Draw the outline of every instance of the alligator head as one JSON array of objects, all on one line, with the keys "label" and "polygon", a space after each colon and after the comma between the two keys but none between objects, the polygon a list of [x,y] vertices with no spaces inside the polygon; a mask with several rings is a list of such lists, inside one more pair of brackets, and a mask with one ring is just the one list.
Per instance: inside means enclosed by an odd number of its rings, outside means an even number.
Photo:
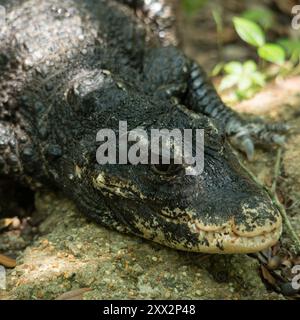
[{"label": "alligator head", "polygon": [[131,233],[176,249],[198,252],[217,253],[247,253],[259,251],[276,243],[281,235],[281,217],[265,190],[255,183],[246,171],[242,168],[227,141],[223,131],[209,118],[192,112],[183,106],[173,106],[166,102],[162,109],[160,101],[148,98],[121,86],[110,81],[108,89],[98,89],[87,102],[93,106],[93,119],[103,119],[103,109],[110,99],[114,99],[114,110],[110,110],[112,115],[106,122],[108,128],[118,128],[118,119],[128,120],[128,130],[139,127],[150,134],[150,129],[204,129],[204,167],[202,173],[197,175],[188,175],[184,164],[143,164],[95,164],[95,149],[91,160],[89,178],[101,201],[105,201],[115,222],[110,224],[121,226]]}]

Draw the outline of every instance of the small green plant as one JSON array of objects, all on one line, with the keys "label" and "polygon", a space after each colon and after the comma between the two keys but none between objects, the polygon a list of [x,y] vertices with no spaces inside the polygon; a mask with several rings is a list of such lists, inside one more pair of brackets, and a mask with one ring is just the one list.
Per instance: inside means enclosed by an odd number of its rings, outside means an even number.
[{"label": "small green plant", "polygon": [[236,88],[235,93],[237,98],[241,100],[242,99],[250,98],[255,92],[265,84],[265,75],[258,71],[256,62],[249,60],[243,63],[237,61],[233,61],[228,63],[224,65],[224,69],[225,75],[222,80],[219,89],[222,91],[234,87]]},{"label": "small green plant", "polygon": [[[266,37],[265,30],[268,29],[273,21],[273,15],[266,9],[253,9],[245,12],[242,17],[234,17],[233,22],[234,28],[241,39],[256,49],[260,61],[265,61],[264,65],[267,63],[277,64],[281,68],[286,60],[286,53],[284,48],[292,44],[287,42],[272,43],[266,42]],[[257,62],[250,60],[243,63],[235,61],[230,62],[222,66],[222,70],[226,73],[220,84],[220,90],[225,90],[231,88],[235,88],[235,92],[236,98],[240,100],[251,97],[256,92],[265,85],[267,76],[265,70],[258,67]],[[214,70],[215,73],[221,69],[220,64]],[[296,52],[296,45],[294,44],[293,51]],[[297,48],[299,49],[298,53],[300,53],[300,44]]]},{"label": "small green plant", "polygon": [[285,62],[285,52],[283,48],[279,44],[273,43],[267,43],[265,34],[262,28],[256,23],[250,20],[240,17],[234,17],[233,20],[234,26],[236,31],[242,40],[253,46],[257,48],[257,52],[259,57],[263,60],[281,65]]}]

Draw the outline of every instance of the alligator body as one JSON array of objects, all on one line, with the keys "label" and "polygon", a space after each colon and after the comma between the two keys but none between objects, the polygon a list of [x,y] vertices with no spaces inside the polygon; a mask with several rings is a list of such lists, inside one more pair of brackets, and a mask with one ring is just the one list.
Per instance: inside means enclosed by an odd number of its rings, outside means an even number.
[{"label": "alligator body", "polygon": [[[33,186],[41,184],[57,188],[74,201],[82,212],[105,226],[124,232],[128,232],[180,250],[214,253],[233,253],[258,251],[275,243],[281,234],[281,217],[266,192],[253,181],[241,167],[227,140],[230,136],[250,158],[253,153],[253,137],[277,143],[282,139],[277,133],[281,126],[247,123],[223,104],[201,68],[176,48],[172,24],[168,24],[171,14],[166,4],[161,1],[129,1],[23,0],[1,1],[0,5],[6,8],[6,23],[0,27],[0,175],[18,178]],[[98,164],[96,160],[96,133],[103,128],[111,128],[118,131],[120,120],[127,121],[128,130],[141,127],[148,131],[152,128],[202,128],[205,133],[204,172],[200,175],[186,175],[182,167],[146,165]]]}]

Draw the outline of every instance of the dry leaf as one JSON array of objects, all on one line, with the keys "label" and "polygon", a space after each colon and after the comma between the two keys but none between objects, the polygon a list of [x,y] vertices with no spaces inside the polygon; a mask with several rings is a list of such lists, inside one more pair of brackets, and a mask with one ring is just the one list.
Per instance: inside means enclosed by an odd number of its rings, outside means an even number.
[{"label": "dry leaf", "polygon": [[16,260],[9,257],[5,256],[1,254],[0,255],[0,265],[4,265],[2,266],[9,268],[14,268],[16,265]]},{"label": "dry leaf", "polygon": [[83,300],[83,294],[86,292],[91,291],[91,288],[79,288],[81,289],[77,289],[69,291],[61,295],[54,300]]}]

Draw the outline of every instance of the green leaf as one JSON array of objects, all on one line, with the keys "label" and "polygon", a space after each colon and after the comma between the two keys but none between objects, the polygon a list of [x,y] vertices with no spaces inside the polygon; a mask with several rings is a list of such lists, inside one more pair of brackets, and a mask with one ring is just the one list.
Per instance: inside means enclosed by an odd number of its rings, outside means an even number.
[{"label": "green leaf", "polygon": [[257,69],[257,65],[253,60],[249,60],[247,61],[243,64],[243,68],[245,73],[251,73],[256,71]]},{"label": "green leaf", "polygon": [[270,62],[276,63],[279,64],[283,64],[285,60],[285,52],[282,47],[276,44],[268,43],[258,49],[258,53],[261,58]]},{"label": "green leaf", "polygon": [[263,73],[257,72],[253,72],[255,73],[251,74],[251,78],[254,85],[255,84],[260,87],[263,87],[265,84],[265,75],[261,74]]},{"label": "green leaf", "polygon": [[212,15],[216,25],[218,33],[221,33],[223,28],[223,20],[222,13],[219,7],[215,8],[217,9],[212,9]]},{"label": "green leaf", "polygon": [[238,99],[238,100],[242,101],[242,100],[251,98],[257,91],[257,89],[252,87],[248,88],[250,89],[244,90],[242,91],[238,90],[235,92]]},{"label": "green leaf", "polygon": [[265,44],[265,36],[263,31],[259,25],[247,19],[239,17],[234,17],[233,20],[234,26],[236,31],[241,38],[242,39],[246,42],[256,47],[260,47]]},{"label": "green leaf", "polygon": [[239,78],[241,78],[237,75],[231,74],[233,75],[228,75],[223,78],[219,86],[219,90],[222,91],[226,90],[236,85],[239,81]]},{"label": "green leaf", "polygon": [[239,79],[238,86],[238,90],[241,91],[245,91],[249,89],[250,87],[251,89],[252,83],[253,85],[251,78],[249,76],[245,75]]},{"label": "green leaf", "polygon": [[242,15],[242,17],[257,23],[263,27],[264,29],[268,29],[273,25],[274,21],[274,15],[272,11],[267,8],[258,6],[258,7],[253,8],[245,11]]},{"label": "green leaf", "polygon": [[290,59],[295,62],[299,61],[300,57],[300,42],[299,40],[283,39],[282,39],[277,42],[286,50],[288,56],[292,58]]},{"label": "green leaf", "polygon": [[241,63],[237,61],[233,61],[228,63],[224,66],[224,71],[228,74],[241,74],[243,71],[243,67]]},{"label": "green leaf", "polygon": [[214,77],[218,75],[222,71],[224,67],[224,63],[222,62],[221,62],[217,64],[213,69],[210,74],[211,77]]},{"label": "green leaf", "polygon": [[277,42],[282,46],[282,47],[286,49],[287,53],[290,55],[295,51],[299,51],[300,53],[300,40],[282,39]]}]

